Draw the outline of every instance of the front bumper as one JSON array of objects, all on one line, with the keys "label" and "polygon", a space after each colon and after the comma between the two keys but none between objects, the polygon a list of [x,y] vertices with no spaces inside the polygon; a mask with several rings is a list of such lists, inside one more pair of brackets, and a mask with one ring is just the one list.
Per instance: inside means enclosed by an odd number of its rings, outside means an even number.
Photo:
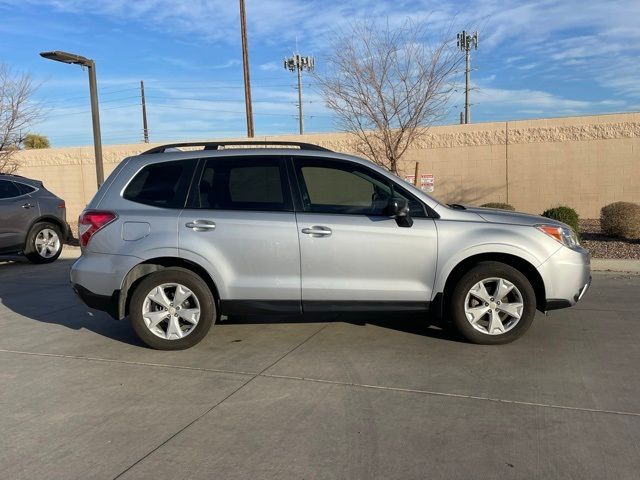
[{"label": "front bumper", "polygon": [[584,297],[591,284],[590,260],[588,252],[581,248],[575,250],[563,247],[537,268],[545,285],[546,298],[544,311],[553,310],[573,306]]}]

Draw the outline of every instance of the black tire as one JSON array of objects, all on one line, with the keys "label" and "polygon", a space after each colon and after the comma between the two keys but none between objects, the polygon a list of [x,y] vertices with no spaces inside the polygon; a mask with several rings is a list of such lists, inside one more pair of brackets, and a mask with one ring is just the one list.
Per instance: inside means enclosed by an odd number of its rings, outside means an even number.
[{"label": "black tire", "polygon": [[[49,222],[39,222],[33,225],[27,236],[24,249],[24,255],[31,263],[38,264],[44,264],[54,262],[61,254],[63,247],[64,240],[59,226]],[[59,248],[53,255],[48,257],[40,254],[35,244],[39,234],[46,230],[54,231],[57,236]]]},{"label": "black tire", "polygon": [[[487,261],[478,264],[465,274],[454,287],[449,300],[449,310],[454,325],[459,333],[470,342],[478,344],[492,345],[512,342],[524,334],[532,324],[536,309],[536,298],[534,290],[531,284],[521,272],[511,266],[499,262]],[[521,294],[523,306],[520,318],[511,329],[504,333],[490,335],[475,328],[466,317],[465,310],[465,304],[466,298],[472,287],[481,281],[490,278],[501,278],[513,284]],[[491,295],[492,291],[487,290]]]},{"label": "black tire", "polygon": [[[136,334],[145,344],[155,349],[164,350],[180,350],[189,348],[200,342],[206,335],[217,319],[217,311],[214,297],[208,285],[197,275],[189,270],[171,267],[151,274],[139,283],[132,295],[129,308],[129,316]],[[160,285],[173,283],[182,285],[190,290],[197,299],[200,306],[200,316],[195,328],[183,338],[177,339],[167,339],[159,337],[148,328],[143,316],[143,307],[147,296],[152,290]],[[181,322],[188,327],[187,322]]]}]

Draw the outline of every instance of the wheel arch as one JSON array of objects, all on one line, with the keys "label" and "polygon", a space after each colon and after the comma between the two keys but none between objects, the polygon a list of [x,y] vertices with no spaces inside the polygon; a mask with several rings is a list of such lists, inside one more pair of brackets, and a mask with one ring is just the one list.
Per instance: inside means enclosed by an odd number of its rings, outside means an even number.
[{"label": "wheel arch", "polygon": [[138,264],[131,269],[124,278],[120,290],[117,313],[118,319],[122,319],[128,315],[132,293],[140,282],[150,274],[159,271],[172,267],[182,268],[196,274],[205,281],[212,293],[217,304],[220,298],[217,286],[210,274],[201,266],[191,261],[177,257],[156,257],[144,261]]},{"label": "wheel arch", "polygon": [[443,313],[449,297],[454,287],[464,274],[476,265],[485,261],[492,261],[506,264],[516,269],[525,275],[530,282],[534,290],[536,297],[536,308],[541,311],[545,311],[546,300],[545,285],[542,277],[534,265],[527,260],[519,256],[507,253],[480,253],[465,258],[456,264],[449,273],[446,279],[443,290],[436,295],[435,305],[441,315]]},{"label": "wheel arch", "polygon": [[66,236],[69,234],[67,224],[59,218],[53,215],[47,214],[38,217],[31,222],[27,231],[27,239],[28,235],[36,224],[45,222],[52,223],[59,227],[64,238],[60,240],[66,241]]}]

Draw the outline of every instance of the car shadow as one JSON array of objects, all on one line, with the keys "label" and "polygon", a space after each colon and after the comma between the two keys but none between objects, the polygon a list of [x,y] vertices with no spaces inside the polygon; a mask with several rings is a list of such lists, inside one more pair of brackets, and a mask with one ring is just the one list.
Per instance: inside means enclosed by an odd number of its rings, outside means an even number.
[{"label": "car shadow", "polygon": [[432,315],[423,313],[391,312],[380,313],[372,312],[360,313],[316,313],[310,314],[257,316],[251,315],[229,317],[220,323],[224,324],[254,324],[297,323],[346,323],[358,326],[370,325],[411,334],[455,342],[465,342],[458,334],[444,322]]},{"label": "car shadow", "polygon": [[0,312],[7,309],[20,316],[43,323],[60,325],[75,330],[84,329],[114,340],[136,346],[144,345],[136,336],[129,322],[115,320],[105,313],[88,308],[75,294],[69,284],[69,270],[75,259],[59,259],[50,264],[40,265],[33,265],[21,256],[0,258]]},{"label": "car shadow", "polygon": [[[86,307],[70,287],[68,278],[69,268],[75,259],[60,259],[53,263],[45,265],[32,265],[21,256],[0,260],[0,312],[3,307],[19,315],[39,322],[60,325],[75,330],[85,329],[113,340],[136,346],[145,346],[135,334],[129,321],[117,321],[105,313]],[[321,313],[293,315],[278,315],[234,316],[222,319],[219,325],[305,323],[345,323],[364,326],[367,324],[411,334],[457,342],[462,340],[451,329],[442,327],[438,320],[425,314],[405,313]]]}]

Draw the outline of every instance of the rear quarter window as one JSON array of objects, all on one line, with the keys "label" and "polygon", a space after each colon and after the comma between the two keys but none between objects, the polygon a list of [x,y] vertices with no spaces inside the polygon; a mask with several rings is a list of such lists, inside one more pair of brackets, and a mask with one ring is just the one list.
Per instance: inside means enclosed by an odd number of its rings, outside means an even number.
[{"label": "rear quarter window", "polygon": [[148,165],[142,168],[129,183],[123,193],[123,198],[138,203],[163,208],[180,209],[184,207],[196,160],[186,160],[181,161],[165,162]]},{"label": "rear quarter window", "polygon": [[36,189],[36,188],[19,182],[15,182],[16,185],[22,194],[26,194],[33,193]]}]

